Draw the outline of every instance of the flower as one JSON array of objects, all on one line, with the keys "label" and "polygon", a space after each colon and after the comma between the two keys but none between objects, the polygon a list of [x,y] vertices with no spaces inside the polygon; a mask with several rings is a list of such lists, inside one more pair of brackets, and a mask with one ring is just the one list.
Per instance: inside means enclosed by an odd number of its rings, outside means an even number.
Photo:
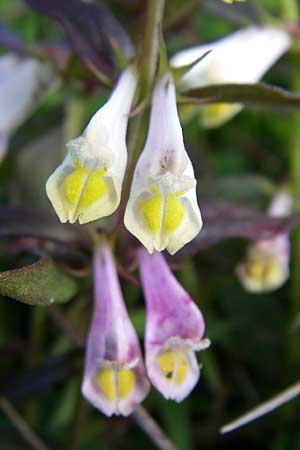
[{"label": "flower", "polygon": [[206,349],[210,344],[209,339],[202,339],[205,326],[202,314],[196,305],[178,282],[171,272],[161,253],[156,252],[151,256],[145,249],[140,249],[138,253],[142,284],[147,306],[147,315],[145,340],[146,358],[146,365],[149,377],[154,386],[159,390],[166,399],[172,399],[180,402],[189,394],[196,384],[200,375],[200,371],[194,351]]},{"label": "flower", "polygon": [[135,91],[137,80],[133,68],[129,67],[121,75],[116,87],[109,100],[93,116],[81,136],[67,143],[68,152],[62,163],[49,178],[46,185],[47,194],[61,222],[69,221],[73,224],[78,219],[81,224],[89,222],[112,214],[117,208],[120,202],[122,184],[125,172],[127,160],[126,134],[128,118]]},{"label": "flower", "polygon": [[[184,91],[209,85],[228,83],[257,83],[268,70],[287,50],[291,43],[290,36],[283,30],[272,26],[260,27],[253,26],[240,30],[222,39],[215,42],[183,50],[174,55],[170,62],[174,68],[196,63],[184,74],[179,83],[180,90]],[[240,104],[217,103],[204,106],[202,110],[202,120],[205,127],[215,127],[221,125],[239,112],[244,107]],[[196,61],[209,50],[213,50],[205,58],[197,63]]]},{"label": "flower", "polygon": [[[271,239],[267,240],[258,240],[249,246],[245,260],[237,266],[237,275],[244,288],[251,293],[271,292],[281,287],[288,278],[289,274],[290,246],[288,233],[281,233]],[[269,215],[275,217],[282,217],[286,215],[291,211],[292,205],[292,199],[286,192],[280,192],[274,198],[269,209]]]},{"label": "flower", "polygon": [[109,417],[113,414],[128,416],[146,396],[149,390],[149,383],[146,377],[139,344],[137,336],[128,316],[122,295],[112,254],[108,246],[103,243],[94,255],[95,304],[92,322],[88,337],[82,391],[87,400]]},{"label": "flower", "polygon": [[184,145],[182,131],[177,112],[175,88],[171,75],[167,73],[157,84],[154,90],[149,129],[145,146],[137,163],[134,175],[129,198],[125,213],[125,225],[129,231],[137,237],[151,254],[155,250],[161,251],[166,248],[172,255],[194,238],[199,232],[202,226],[201,214],[197,203],[196,190],[196,183],[192,164],[186,152]]},{"label": "flower", "polygon": [[12,54],[7,54],[0,57],[0,96],[1,100],[0,105],[0,163],[5,155],[11,135],[26,119],[31,113],[34,107],[38,102],[52,80],[52,74],[49,68],[45,65],[32,58],[20,58]]}]

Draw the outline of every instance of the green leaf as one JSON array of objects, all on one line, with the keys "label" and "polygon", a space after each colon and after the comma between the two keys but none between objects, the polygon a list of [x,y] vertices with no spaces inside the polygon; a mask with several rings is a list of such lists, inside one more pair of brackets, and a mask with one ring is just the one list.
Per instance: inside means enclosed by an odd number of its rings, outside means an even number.
[{"label": "green leaf", "polygon": [[46,306],[55,303],[64,303],[71,299],[77,292],[77,284],[74,279],[65,273],[49,258],[44,258],[33,264],[17,269],[5,271],[0,273],[0,293],[1,295],[10,297],[22,302],[32,305],[42,305]]},{"label": "green leaf", "polygon": [[187,91],[178,99],[182,103],[204,104],[215,103],[239,103],[251,106],[269,107],[278,108],[293,108],[300,107],[300,95],[292,93],[276,86],[274,86],[262,83],[256,84],[229,84],[211,85]]}]

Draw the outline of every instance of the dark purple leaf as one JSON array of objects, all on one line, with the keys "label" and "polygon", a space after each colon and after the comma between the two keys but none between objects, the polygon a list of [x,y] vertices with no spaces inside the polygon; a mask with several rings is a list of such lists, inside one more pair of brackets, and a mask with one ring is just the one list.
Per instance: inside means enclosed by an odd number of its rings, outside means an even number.
[{"label": "dark purple leaf", "polygon": [[92,244],[89,235],[85,232],[84,228],[77,225],[61,224],[56,216],[46,211],[36,210],[32,210],[24,208],[6,206],[4,207],[0,207],[0,237],[29,237],[38,238],[44,240],[48,240],[76,247],[79,247],[87,250],[90,249]]},{"label": "dark purple leaf", "polygon": [[26,0],[27,4],[38,12],[46,14],[53,18],[59,22],[70,39],[73,48],[87,68],[94,67],[104,74],[107,78],[112,78],[113,70],[113,43],[116,44],[127,58],[132,56],[132,47],[129,39],[125,31],[116,19],[107,10],[103,5],[98,5],[77,0],[70,0],[66,1],[56,0]]},{"label": "dark purple leaf", "polygon": [[248,25],[254,23],[261,23],[263,11],[257,5],[252,2],[234,3],[229,5],[219,0],[203,0],[203,3],[206,8],[213,13],[218,15],[228,21],[240,26]]},{"label": "dark purple leaf", "polygon": [[178,254],[187,254],[191,255],[197,253],[199,250],[207,248],[217,243],[230,238],[245,238],[254,240],[261,239],[269,239],[282,232],[289,232],[293,226],[300,223],[300,211],[285,218],[274,218],[249,209],[241,208],[234,205],[219,203],[213,203],[205,204],[201,205],[204,226],[198,236]]},{"label": "dark purple leaf", "polygon": [[0,396],[4,396],[10,399],[15,399],[29,395],[65,378],[74,373],[78,364],[78,360],[82,355],[82,349],[75,349],[58,356],[48,358],[44,365],[35,368],[31,370],[24,371],[23,373],[19,374],[14,373],[14,376],[10,377],[7,381],[8,382],[2,381],[0,392]]}]

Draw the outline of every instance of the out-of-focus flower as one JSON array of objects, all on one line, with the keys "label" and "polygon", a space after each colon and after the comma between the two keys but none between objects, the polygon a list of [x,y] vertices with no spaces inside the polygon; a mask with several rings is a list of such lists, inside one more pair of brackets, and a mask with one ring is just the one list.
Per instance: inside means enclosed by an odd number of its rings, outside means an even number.
[{"label": "out-of-focus flower", "polygon": [[117,208],[120,201],[122,185],[126,167],[127,159],[126,134],[128,118],[136,87],[137,80],[133,68],[129,67],[122,74],[113,93],[105,105],[100,108],[94,115],[81,136],[67,143],[68,152],[62,163],[49,178],[46,185],[47,194],[61,222],[69,221],[73,223],[79,219],[80,224],[89,222],[112,214]]},{"label": "out-of-focus flower", "polygon": [[236,2],[244,2],[247,0],[222,0],[223,2],[228,4],[232,4]]},{"label": "out-of-focus flower", "polygon": [[[245,289],[250,292],[254,293],[271,292],[281,287],[285,282],[289,275],[290,248],[289,237],[287,233],[282,233],[271,239],[267,240],[259,240],[250,245],[247,252],[246,259],[238,265],[236,271],[239,279]],[[274,197],[268,212],[270,216],[277,217],[282,217],[290,213],[292,206],[292,199],[286,192],[281,192]]]},{"label": "out-of-focus flower", "polygon": [[171,75],[167,73],[157,84],[154,91],[148,135],[146,143],[135,169],[129,200],[125,212],[125,225],[129,231],[137,237],[151,254],[155,250],[161,251],[166,248],[172,255],[194,238],[200,231],[202,224],[201,216],[196,197],[196,183],[192,163],[186,152],[184,145],[182,131],[177,112],[175,88]]},{"label": "out-of-focus flower", "polygon": [[142,283],[147,305],[147,316],[145,342],[146,356],[146,365],[149,377],[154,386],[160,391],[165,398],[180,402],[189,394],[196,384],[200,375],[200,371],[194,351],[206,349],[210,344],[209,339],[203,339],[205,325],[201,312],[173,275],[162,255],[156,252],[150,256],[146,250],[142,249],[138,251]]},{"label": "out-of-focus flower", "polygon": [[128,416],[146,396],[149,390],[149,383],[146,377],[139,344],[137,336],[128,316],[122,295],[112,255],[107,245],[101,245],[94,256],[95,304],[92,322],[87,342],[84,376],[82,388],[83,395],[98,409],[108,416],[114,414]]},{"label": "out-of-focus flower", "polygon": [[36,60],[31,58],[21,58],[12,54],[8,54],[0,57],[0,163],[5,155],[11,135],[26,119],[31,113],[34,107],[45,93],[52,78],[52,74],[48,66],[40,63]]},{"label": "out-of-focus flower", "polygon": [[[174,55],[171,61],[173,67],[181,67],[196,62],[194,66],[187,71],[180,80],[179,87],[183,92],[192,89],[209,85],[228,83],[257,83],[268,70],[287,50],[291,43],[291,37],[283,30],[272,26],[260,27],[251,26],[251,27],[237,31],[230,35],[215,42],[183,50]],[[209,127],[219,126],[237,114],[242,108],[242,104],[232,104],[221,103],[204,106],[202,110],[202,121],[204,126]],[[202,61],[195,62],[210,50],[212,50]]]}]

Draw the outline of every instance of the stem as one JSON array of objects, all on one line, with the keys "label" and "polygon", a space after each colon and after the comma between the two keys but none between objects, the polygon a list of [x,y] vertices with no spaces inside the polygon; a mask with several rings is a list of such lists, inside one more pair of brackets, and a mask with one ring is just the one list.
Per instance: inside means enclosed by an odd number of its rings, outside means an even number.
[{"label": "stem", "polygon": [[[159,54],[160,28],[163,18],[165,0],[148,0],[147,11],[147,18],[144,43],[141,49],[142,58],[141,59],[141,75],[140,100],[150,97],[152,85],[154,80]],[[119,210],[117,224],[111,235],[112,240],[116,239],[122,227],[124,214],[130,193],[130,189],[135,168],[137,161],[145,140],[148,122],[149,110],[144,110],[135,117],[133,121],[128,148],[129,148],[129,162],[122,193],[122,198]]]},{"label": "stem", "polygon": [[147,9],[147,19],[145,33],[145,37],[142,56],[141,83],[142,96],[145,96],[148,92],[153,82],[157,65],[159,50],[159,42],[160,28],[162,23],[165,3],[165,0],[148,0]]},{"label": "stem", "polygon": [[65,141],[67,142],[71,139],[73,139],[78,136],[81,132],[84,126],[85,121],[86,105],[86,101],[82,94],[70,91],[65,110],[64,135]]},{"label": "stem", "polygon": [[233,431],[273,411],[296,397],[300,395],[300,382],[299,382],[286,389],[271,399],[263,403],[237,419],[225,425],[220,429],[220,433],[223,434]]},{"label": "stem", "polygon": [[297,0],[283,0],[282,5],[282,16],[285,21],[292,22],[297,21],[299,16],[299,7],[297,3]]},{"label": "stem", "polygon": [[[291,191],[294,201],[294,209],[299,210],[300,192],[300,112],[296,111],[292,113],[291,128],[291,136],[289,146],[289,166]],[[293,320],[300,308],[300,227],[297,226],[292,235],[292,250],[291,273],[290,306],[290,319]],[[292,54],[292,64],[291,87],[294,92],[300,92],[300,49],[299,42],[296,41],[294,50]],[[289,364],[293,367],[298,365],[298,357],[299,353],[298,348],[298,338],[292,334],[290,339],[289,348]],[[299,9],[296,0],[285,0],[285,17],[293,21],[298,21]]]},{"label": "stem", "polygon": [[27,442],[31,445],[33,449],[38,450],[49,450],[48,446],[44,443],[36,433],[31,429],[27,423],[10,402],[6,398],[2,397],[0,399],[0,408],[7,418],[12,422],[15,427]]},{"label": "stem", "polygon": [[178,450],[174,445],[167,437],[159,426],[149,414],[143,407],[139,406],[136,410],[132,415],[132,416],[135,421],[143,430],[160,450]]}]

